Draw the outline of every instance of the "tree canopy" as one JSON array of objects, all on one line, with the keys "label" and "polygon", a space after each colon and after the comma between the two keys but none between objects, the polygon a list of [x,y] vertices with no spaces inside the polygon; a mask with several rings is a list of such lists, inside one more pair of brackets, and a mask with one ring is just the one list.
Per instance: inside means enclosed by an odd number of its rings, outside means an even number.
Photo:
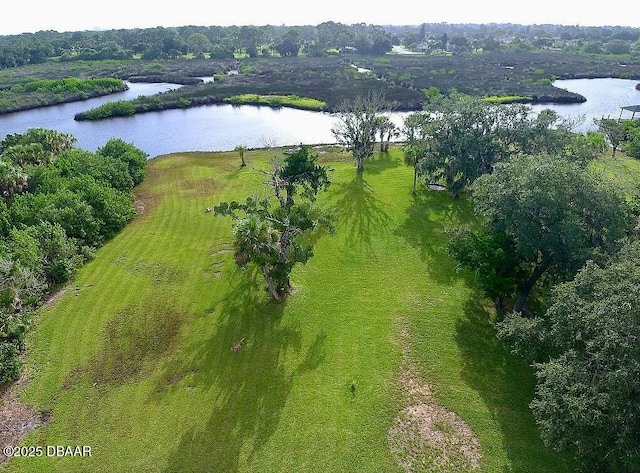
[{"label": "tree canopy", "polygon": [[147,154],[130,144],[113,138],[95,153],[75,148],[75,137],[51,130],[31,129],[24,133],[8,135],[0,144],[0,385],[16,379],[20,373],[20,354],[23,348],[24,337],[31,323],[32,314],[52,288],[70,280],[81,265],[90,258],[95,250],[125,226],[134,216],[132,188],[144,179]]},{"label": "tree canopy", "polygon": [[537,380],[536,392],[531,407],[545,444],[554,449],[574,455],[585,472],[637,472],[640,468],[640,307],[640,243],[636,241],[626,245],[617,257],[608,265],[599,265],[592,261],[588,262],[571,281],[561,284],[554,289],[550,307],[543,315],[527,321],[514,313],[499,325],[499,336],[534,364]]},{"label": "tree canopy", "polygon": [[[234,242],[234,257],[237,264],[242,267],[253,265],[257,267],[264,277],[269,295],[275,300],[283,300],[291,289],[290,274],[296,264],[305,264],[313,255],[313,245],[304,240],[304,236],[319,228],[331,231],[332,225],[328,217],[311,205],[319,191],[327,188],[330,184],[326,169],[316,163],[317,155],[311,153],[308,147],[302,146],[298,151],[285,157],[284,164],[274,163],[274,169],[268,173],[272,196],[263,199],[247,198],[243,204],[236,201],[221,203],[214,207],[214,215],[230,216],[233,222]],[[294,195],[300,195],[305,200],[301,202],[294,202]]]},{"label": "tree canopy", "polygon": [[337,142],[351,152],[358,172],[363,172],[365,160],[373,155],[379,125],[384,124],[381,120],[381,113],[388,107],[382,94],[376,91],[372,91],[365,95],[360,95],[351,100],[344,101],[341,105],[338,114],[339,122],[330,130]]},{"label": "tree canopy", "polygon": [[473,199],[476,212],[482,217],[483,223],[479,230],[462,229],[452,233],[449,250],[460,265],[476,271],[483,287],[494,298],[511,298],[514,290],[517,296],[513,310],[520,312],[524,307],[530,292],[539,281],[550,283],[570,279],[588,259],[598,259],[617,251],[621,239],[629,233],[633,225],[624,196],[604,178],[573,162],[558,156],[539,155],[535,156],[519,156],[497,164],[493,173],[480,176],[473,185]]},{"label": "tree canopy", "polygon": [[572,159],[586,161],[593,158],[594,153],[590,153],[589,143],[583,138],[571,132],[573,122],[561,119],[553,110],[544,110],[537,114],[533,113],[530,106],[520,104],[500,105],[488,102],[479,97],[466,95],[453,91],[449,97],[440,97],[429,104],[424,112],[415,112],[405,119],[404,132],[406,139],[404,150],[407,162],[415,167],[416,174],[431,180],[444,182],[449,192],[456,198],[480,176],[492,172],[496,164],[515,154],[563,153]]}]

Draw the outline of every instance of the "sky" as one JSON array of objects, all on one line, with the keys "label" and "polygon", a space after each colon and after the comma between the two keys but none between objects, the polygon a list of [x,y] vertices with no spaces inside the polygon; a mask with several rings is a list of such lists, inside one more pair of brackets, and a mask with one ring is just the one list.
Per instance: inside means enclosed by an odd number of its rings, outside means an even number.
[{"label": "sky", "polygon": [[192,25],[202,26],[257,25],[316,25],[325,21],[333,21],[346,24],[363,23],[379,25],[417,25],[423,23],[487,23],[548,24],[594,26],[627,26],[640,27],[640,17],[633,2],[626,0],[610,0],[606,2],[596,2],[545,0],[518,2],[511,0],[457,0],[441,1],[415,0],[396,2],[373,2],[340,0],[302,1],[283,0],[205,1],[184,0],[179,2],[162,3],[156,0],[111,0],[107,2],[88,2],[84,0],[17,0],[6,6],[0,18],[0,36],[45,30],[55,30],[59,32],[101,29],[120,29],[181,26]]}]

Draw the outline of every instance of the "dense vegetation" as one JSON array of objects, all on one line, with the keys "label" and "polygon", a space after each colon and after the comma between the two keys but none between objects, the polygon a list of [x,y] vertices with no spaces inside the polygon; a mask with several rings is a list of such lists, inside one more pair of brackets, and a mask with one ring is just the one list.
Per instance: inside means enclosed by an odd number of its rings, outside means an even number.
[{"label": "dense vegetation", "polygon": [[381,26],[361,24],[349,25],[328,21],[317,25],[295,26],[187,26],[171,28],[122,29],[118,30],[65,32],[47,31],[0,37],[0,68],[9,68],[45,62],[53,56],[62,61],[92,61],[108,59],[118,60],[139,57],[152,60],[174,58],[186,55],[224,59],[232,59],[240,55],[251,57],[278,55],[284,57],[305,56],[325,56],[342,51],[377,56],[391,51],[392,47],[401,45],[410,51],[438,55],[483,51],[531,51],[552,50],[583,54],[604,54],[614,56],[637,54],[639,47],[640,29],[629,27],[598,27],[547,25],[483,24],[422,24],[411,26]]},{"label": "dense vegetation", "polygon": [[72,136],[50,130],[30,129],[27,133],[8,135],[0,144],[0,385],[16,380],[20,373],[20,362],[18,356],[22,350],[25,335],[31,324],[34,312],[53,290],[72,279],[79,267],[93,256],[96,249],[119,232],[134,216],[132,189],[144,179],[147,156],[140,150],[118,139],[110,140],[94,154],[74,147],[75,140]]},{"label": "dense vegetation", "polygon": [[73,78],[66,78],[62,79],[42,79],[28,80],[0,90],[0,109],[4,113],[23,110],[29,108],[42,107],[72,101],[83,100],[126,90],[127,86],[123,80],[114,78],[91,78],[87,79]]},{"label": "dense vegetation", "polygon": [[[530,120],[522,106],[497,106],[466,96],[441,99],[426,112],[408,118],[407,161],[429,180],[438,179],[456,197],[469,191],[478,222],[449,229],[448,251],[461,268],[473,272],[477,287],[495,304],[499,337],[533,364],[537,375],[536,396],[530,405],[546,446],[575,457],[581,471],[636,472],[640,464],[637,441],[640,431],[638,402],[640,363],[637,357],[638,301],[634,289],[637,268],[628,266],[630,255],[637,255],[638,190],[611,180],[594,161],[602,151],[603,135],[576,135],[548,109]],[[633,143],[635,127],[624,122],[616,125],[626,133],[626,143]],[[606,278],[615,274],[615,282]]]},{"label": "dense vegetation", "polygon": [[[280,58],[274,57],[242,59],[239,63],[233,64],[212,60],[172,60],[157,66],[159,70],[170,69],[187,74],[207,72],[209,76],[215,76],[215,81],[186,86],[150,97],[140,97],[129,101],[138,113],[157,110],[223,102],[231,97],[244,94],[275,95],[309,97],[325,103],[324,110],[337,111],[345,100],[353,100],[375,89],[384,95],[395,110],[421,110],[434,93],[449,95],[453,90],[484,97],[494,101],[516,100],[522,102],[553,102],[560,103],[581,102],[586,99],[579,95],[553,86],[552,81],[557,78],[596,77],[640,77],[640,61],[631,62],[624,68],[620,67],[619,60],[605,57],[587,57],[558,52],[513,52],[509,53],[473,53],[449,56],[412,56],[396,55],[374,58],[360,56],[316,58],[312,57]],[[145,80],[162,80],[158,75],[146,74]],[[367,70],[359,72],[352,66],[353,62]],[[139,61],[137,67],[152,67]],[[238,74],[226,74],[229,67]]]},{"label": "dense vegetation", "polygon": [[612,151],[612,157],[615,157],[618,149],[623,149],[629,155],[636,158],[640,158],[640,120],[627,120],[601,119],[596,121],[599,131],[606,139]]},{"label": "dense vegetation", "polygon": [[306,97],[301,97],[294,95],[275,95],[241,94],[243,95],[232,96],[225,99],[225,102],[237,105],[265,105],[273,107],[287,106],[293,108],[319,111],[325,109],[326,103],[320,100]]},{"label": "dense vegetation", "polygon": [[607,263],[601,264],[590,261],[578,272],[573,280],[556,286],[547,311],[528,321],[511,314],[500,326],[500,336],[515,347],[518,353],[534,364],[537,378],[536,395],[531,405],[545,443],[559,450],[572,452],[578,458],[582,471],[635,472],[640,464],[640,448],[638,444],[639,378],[640,353],[637,338],[640,332],[640,319],[637,308],[639,275],[638,260],[639,252],[638,241],[625,245],[617,256]]}]

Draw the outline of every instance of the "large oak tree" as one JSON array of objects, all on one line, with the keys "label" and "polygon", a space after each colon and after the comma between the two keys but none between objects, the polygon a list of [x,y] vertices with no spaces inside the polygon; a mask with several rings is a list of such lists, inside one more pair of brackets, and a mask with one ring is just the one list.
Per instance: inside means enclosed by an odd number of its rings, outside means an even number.
[{"label": "large oak tree", "polygon": [[537,380],[535,396],[531,407],[545,444],[558,451],[569,453],[576,457],[583,471],[630,473],[640,471],[640,242],[631,242],[608,266],[589,262],[579,272],[574,279],[555,287],[550,308],[540,317],[528,319],[512,314],[499,325],[499,336],[534,364]]},{"label": "large oak tree", "polygon": [[483,222],[479,229],[462,229],[452,233],[449,251],[461,266],[474,270],[485,290],[497,299],[516,297],[514,308],[516,312],[522,311],[532,289],[541,282],[550,283],[569,279],[590,259],[597,260],[618,250],[620,241],[631,229],[633,224],[625,199],[615,186],[608,185],[608,181],[576,163],[558,156],[541,155],[537,156],[520,156],[496,165],[494,172],[478,177],[473,186],[473,199],[476,212],[481,216]]}]

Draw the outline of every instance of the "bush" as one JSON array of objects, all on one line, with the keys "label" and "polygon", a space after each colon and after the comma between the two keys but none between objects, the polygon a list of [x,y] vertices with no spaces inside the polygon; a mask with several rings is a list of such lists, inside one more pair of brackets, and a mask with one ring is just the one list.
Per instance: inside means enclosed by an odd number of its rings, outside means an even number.
[{"label": "bush", "polygon": [[1,386],[19,379],[22,364],[19,358],[20,350],[20,344],[15,341],[0,340],[0,386]]},{"label": "bush", "polygon": [[19,358],[23,339],[30,326],[31,316],[42,302],[46,293],[59,284],[69,281],[84,262],[92,258],[93,251],[123,228],[134,215],[132,187],[143,180],[148,155],[134,146],[117,139],[110,140],[97,154],[74,148],[75,138],[32,129],[25,134],[10,135],[0,143],[0,153],[15,156],[33,156],[24,152],[31,143],[44,143],[49,147],[38,147],[38,155],[45,155],[46,159],[23,159],[13,167],[0,160],[0,182],[3,178],[10,199],[0,198],[0,385],[19,379],[21,367]]},{"label": "bush", "polygon": [[146,173],[145,169],[147,164],[148,154],[133,145],[122,140],[113,138],[109,140],[103,147],[99,148],[97,152],[99,156],[112,157],[126,164],[128,168],[128,172],[133,182],[134,186],[140,183],[144,180]]},{"label": "bush", "polygon": [[89,120],[95,120],[110,117],[114,117],[129,116],[135,114],[136,110],[132,102],[123,100],[118,100],[120,101],[109,102],[88,111],[83,114],[77,114],[76,119],[83,118]]}]

